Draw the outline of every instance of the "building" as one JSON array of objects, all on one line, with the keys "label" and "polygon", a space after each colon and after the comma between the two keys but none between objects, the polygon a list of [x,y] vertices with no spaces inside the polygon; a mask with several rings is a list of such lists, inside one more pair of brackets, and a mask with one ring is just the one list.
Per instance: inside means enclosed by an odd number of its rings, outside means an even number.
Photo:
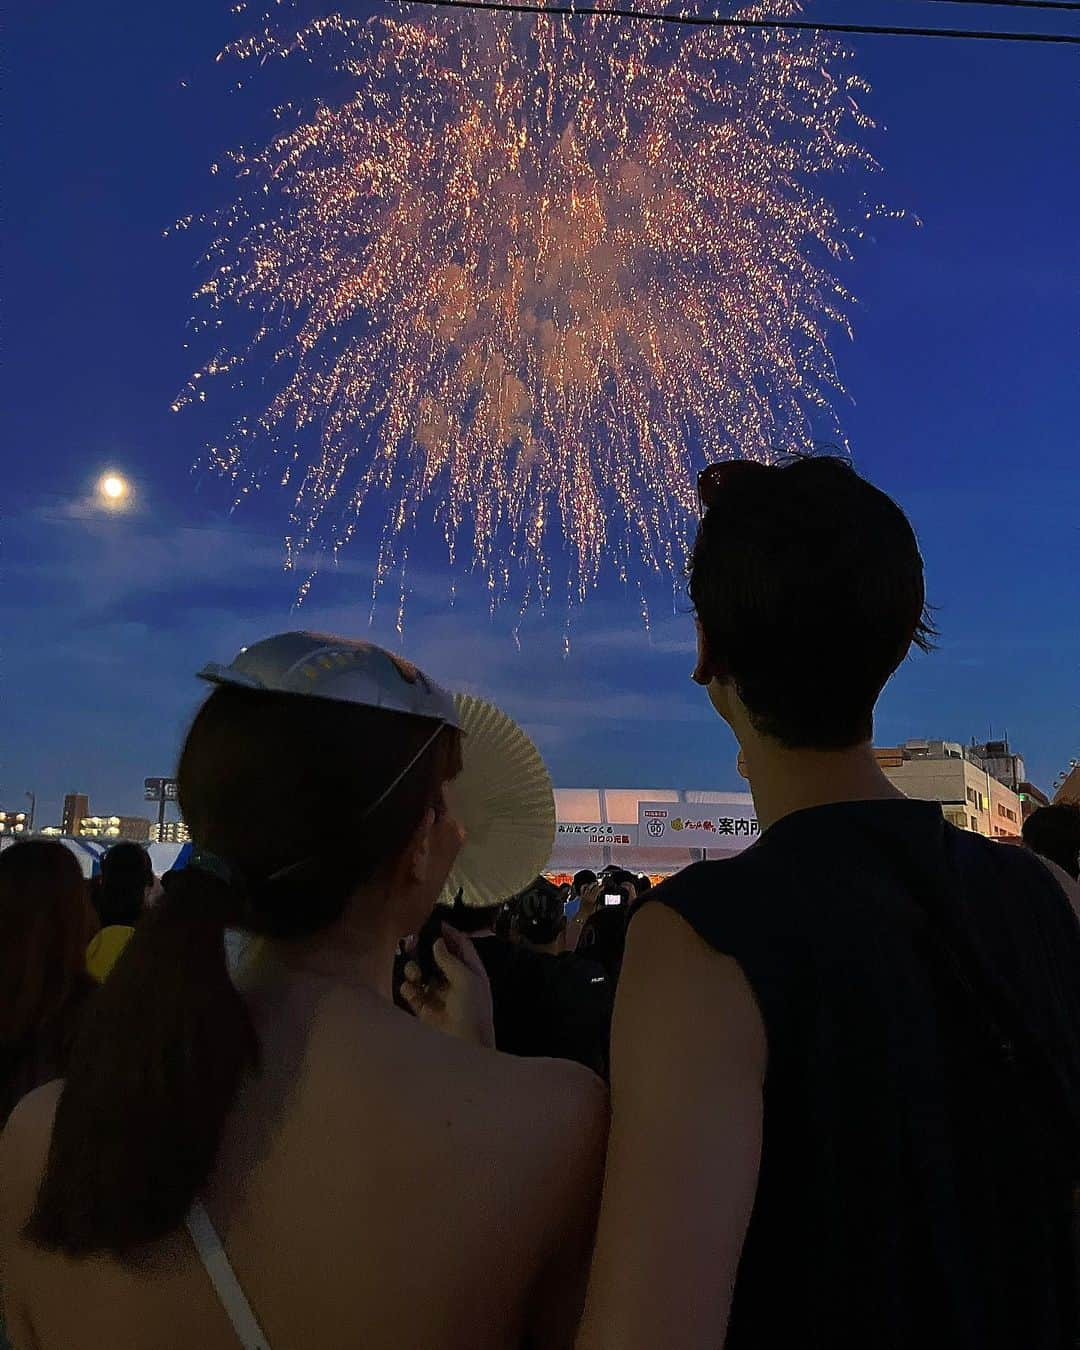
[{"label": "building", "polygon": [[156,834],[156,823],[147,818],[127,816],[120,816],[120,822],[121,838],[134,842],[143,843],[149,843]]},{"label": "building", "polygon": [[164,822],[160,828],[155,823],[152,828],[152,836],[157,842],[181,844],[190,842],[190,833],[184,821],[176,821]]},{"label": "building", "polygon": [[8,811],[0,810],[0,835],[13,836],[29,833],[29,823],[27,813],[20,811]]},{"label": "building", "polygon": [[1080,766],[1075,760],[1070,763],[1070,770],[1062,775],[1060,784],[1056,789],[1053,800],[1054,804],[1067,803],[1080,804]]},{"label": "building", "polygon": [[75,793],[65,795],[61,825],[62,831],[65,835],[76,837],[80,834],[80,828],[82,821],[90,816],[89,801],[87,794]]},{"label": "building", "polygon": [[1011,751],[1007,740],[989,741],[980,745],[972,741],[970,750],[994,778],[1015,792],[1019,792],[1020,784],[1026,781],[1026,772],[1023,757]]},{"label": "building", "polygon": [[86,816],[79,822],[78,829],[73,832],[76,836],[84,838],[120,838],[120,816]]},{"label": "building", "polygon": [[1018,795],[1020,799],[1022,812],[1022,820],[1026,821],[1034,812],[1042,807],[1049,805],[1049,798],[1037,787],[1028,781],[1021,781],[1018,786]]},{"label": "building", "polygon": [[85,818],[81,821],[78,833],[80,837],[110,839],[146,843],[150,842],[152,834],[157,829],[148,818],[112,815],[110,816],[93,816]]},{"label": "building", "polygon": [[[978,751],[983,748],[944,741],[912,740],[899,747],[875,750],[876,759],[888,778],[909,798],[941,802],[946,819],[956,826],[990,838],[1013,839],[1020,837],[1022,821],[1022,806],[1018,792],[994,776]],[[1003,754],[992,758],[993,762],[1013,775],[1017,766],[1023,771],[1023,760],[1018,756],[1010,755],[1004,742],[991,744],[1005,746]]]}]

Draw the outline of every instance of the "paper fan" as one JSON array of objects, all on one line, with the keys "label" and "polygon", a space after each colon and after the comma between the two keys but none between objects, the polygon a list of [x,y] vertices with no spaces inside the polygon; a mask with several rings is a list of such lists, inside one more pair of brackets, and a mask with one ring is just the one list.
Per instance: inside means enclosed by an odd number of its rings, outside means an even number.
[{"label": "paper fan", "polygon": [[466,839],[448,879],[441,901],[450,904],[460,889],[465,904],[476,908],[497,904],[529,885],[549,862],[555,838],[555,808],[552,782],[541,756],[531,739],[511,718],[488,701],[460,693],[455,697],[462,733],[463,772],[447,787],[448,800],[466,832]]}]

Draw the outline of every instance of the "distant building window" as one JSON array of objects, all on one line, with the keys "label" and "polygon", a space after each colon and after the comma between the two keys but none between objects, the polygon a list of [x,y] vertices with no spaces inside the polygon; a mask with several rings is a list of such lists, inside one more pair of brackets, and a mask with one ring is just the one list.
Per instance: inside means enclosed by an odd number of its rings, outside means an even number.
[{"label": "distant building window", "polygon": [[973,788],[969,787],[966,790],[967,801],[973,805],[978,805],[978,799],[977,794]]},{"label": "distant building window", "polygon": [[970,826],[972,831],[978,833],[978,819],[973,815],[970,819]]},{"label": "distant building window", "polygon": [[1016,823],[1016,816],[1015,812],[1011,809],[1006,809],[1006,815],[1008,819],[1012,822]]}]

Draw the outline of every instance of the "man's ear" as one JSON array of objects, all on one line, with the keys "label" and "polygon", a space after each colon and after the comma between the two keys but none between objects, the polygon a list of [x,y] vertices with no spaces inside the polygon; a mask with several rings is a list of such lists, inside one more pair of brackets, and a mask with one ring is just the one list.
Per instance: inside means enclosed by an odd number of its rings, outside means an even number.
[{"label": "man's ear", "polygon": [[695,619],[697,646],[697,655],[695,667],[692,673],[692,678],[696,684],[707,687],[715,678],[723,678],[723,674],[717,667],[710,655],[706,638],[700,620]]}]

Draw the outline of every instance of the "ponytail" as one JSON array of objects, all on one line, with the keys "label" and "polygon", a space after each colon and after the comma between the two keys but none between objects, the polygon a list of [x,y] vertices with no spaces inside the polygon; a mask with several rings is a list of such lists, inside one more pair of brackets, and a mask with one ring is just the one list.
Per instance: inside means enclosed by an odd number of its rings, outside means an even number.
[{"label": "ponytail", "polygon": [[[74,1257],[104,1253],[123,1258],[180,1226],[212,1175],[222,1132],[244,1076],[258,1067],[259,1045],[246,1004],[228,976],[224,931],[234,926],[278,941],[302,940],[339,920],[352,896],[383,864],[400,857],[425,812],[440,802],[443,787],[461,768],[459,732],[446,725],[433,734],[432,720],[374,707],[222,685],[204,702],[186,738],[177,773],[181,808],[198,847],[227,865],[225,876],[196,863],[172,876],[163,901],[142,920],[93,1003],[74,1048],[69,1073],[58,1104],[44,1177],[25,1234],[37,1246]],[[286,835],[276,824],[282,799],[294,802],[296,827]],[[332,845],[325,839],[328,821],[336,826]],[[393,793],[382,790],[397,771]]]},{"label": "ponytail", "polygon": [[25,1234],[40,1247],[75,1257],[104,1252],[122,1256],[179,1226],[212,1171],[224,1123],[245,1072],[258,1066],[258,1041],[247,1007],[229,977],[224,948],[225,928],[245,922],[243,894],[203,869],[191,867],[175,875],[164,900],[140,925],[89,1009],[57,1108],[45,1173]]}]

